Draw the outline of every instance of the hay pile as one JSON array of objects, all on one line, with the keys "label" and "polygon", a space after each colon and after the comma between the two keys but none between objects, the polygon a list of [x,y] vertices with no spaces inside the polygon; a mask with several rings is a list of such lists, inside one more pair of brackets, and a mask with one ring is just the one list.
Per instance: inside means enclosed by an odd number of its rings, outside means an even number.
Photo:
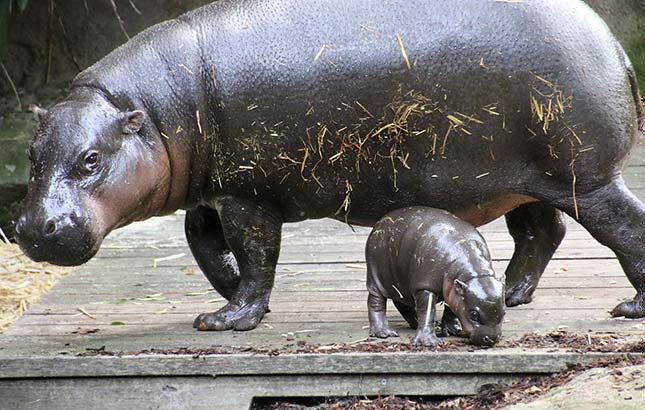
[{"label": "hay pile", "polygon": [[69,268],[63,268],[31,261],[21,252],[17,245],[4,243],[0,238],[0,333],[4,332],[12,323],[25,313],[28,308],[39,300],[62,277],[69,273]]}]

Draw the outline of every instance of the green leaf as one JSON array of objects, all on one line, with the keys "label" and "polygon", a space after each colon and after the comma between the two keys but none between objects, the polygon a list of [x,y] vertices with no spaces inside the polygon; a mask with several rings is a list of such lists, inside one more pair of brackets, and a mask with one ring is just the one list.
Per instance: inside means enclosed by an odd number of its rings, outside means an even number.
[{"label": "green leaf", "polygon": [[111,322],[111,325],[114,326],[121,326],[125,325],[125,323],[121,321],[115,321]]}]

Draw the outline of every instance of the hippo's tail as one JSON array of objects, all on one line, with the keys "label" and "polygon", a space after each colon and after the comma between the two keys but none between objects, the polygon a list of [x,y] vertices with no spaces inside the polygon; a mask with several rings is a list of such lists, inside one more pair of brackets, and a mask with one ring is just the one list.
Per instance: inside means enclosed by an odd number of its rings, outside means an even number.
[{"label": "hippo's tail", "polygon": [[644,103],[641,99],[638,83],[635,70],[629,58],[622,48],[621,48],[624,58],[628,77],[634,98],[636,106],[637,119],[638,123],[638,127],[641,132],[645,133],[645,120]]}]

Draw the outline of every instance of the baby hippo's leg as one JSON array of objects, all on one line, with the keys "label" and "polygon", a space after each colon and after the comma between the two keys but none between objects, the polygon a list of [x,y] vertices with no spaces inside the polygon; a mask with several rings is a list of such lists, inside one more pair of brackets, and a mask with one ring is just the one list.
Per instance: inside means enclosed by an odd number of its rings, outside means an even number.
[{"label": "baby hippo's leg", "polygon": [[368,310],[370,326],[369,336],[374,337],[382,338],[395,337],[399,336],[397,332],[389,328],[388,326],[386,314],[386,305],[387,299],[381,295],[375,295],[370,293],[368,297]]},{"label": "baby hippo's leg", "polygon": [[412,341],[413,344],[427,346],[439,345],[443,343],[436,335],[434,329],[434,325],[436,314],[436,303],[438,299],[436,294],[427,290],[422,290],[415,293],[415,302],[419,324],[416,335]]},{"label": "baby hippo's leg", "polygon": [[444,336],[461,336],[463,331],[461,324],[458,318],[450,308],[447,304],[446,306],[445,304],[444,313],[442,317],[441,328],[441,334]]}]

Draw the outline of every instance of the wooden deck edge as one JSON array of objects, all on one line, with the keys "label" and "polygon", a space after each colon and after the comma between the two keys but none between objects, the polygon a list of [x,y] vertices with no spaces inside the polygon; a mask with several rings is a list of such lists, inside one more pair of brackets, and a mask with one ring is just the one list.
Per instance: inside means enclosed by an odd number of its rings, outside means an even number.
[{"label": "wooden deck edge", "polygon": [[483,385],[500,384],[508,385],[526,376],[522,374],[463,374],[455,375],[445,374],[367,375],[353,374],[349,375],[311,375],[188,377],[85,378],[54,379],[0,380],[0,410],[28,408],[32,410],[66,410],[142,408],[155,408],[168,409],[172,408],[248,410],[254,398],[270,397],[274,398],[317,397],[353,397],[398,395],[403,396],[462,396],[478,394]]},{"label": "wooden deck edge", "polygon": [[91,377],[147,377],[170,376],[176,377],[189,376],[273,376],[278,375],[425,374],[549,374],[564,370],[576,364],[589,364],[597,361],[614,359],[628,355],[643,358],[645,354],[617,353],[588,353],[537,351],[514,351],[510,353],[506,351],[473,352],[381,353],[295,354],[287,354],[278,356],[243,354],[192,356],[188,355],[156,355],[80,357],[76,356],[0,358],[0,379],[76,378]]}]

